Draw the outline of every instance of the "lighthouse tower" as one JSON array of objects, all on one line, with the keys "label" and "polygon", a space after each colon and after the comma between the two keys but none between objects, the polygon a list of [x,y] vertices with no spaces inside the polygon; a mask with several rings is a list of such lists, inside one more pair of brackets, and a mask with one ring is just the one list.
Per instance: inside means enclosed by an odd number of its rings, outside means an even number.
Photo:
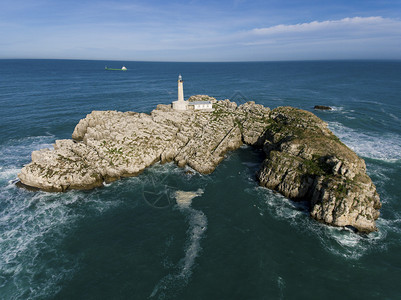
[{"label": "lighthouse tower", "polygon": [[181,74],[180,74],[178,78],[178,100],[173,102],[172,105],[173,105],[173,109],[178,110],[187,110],[188,108],[188,104],[185,100],[184,102],[183,85],[183,80]]},{"label": "lighthouse tower", "polygon": [[183,86],[183,82],[181,74],[179,74],[178,81],[178,101],[184,101]]}]

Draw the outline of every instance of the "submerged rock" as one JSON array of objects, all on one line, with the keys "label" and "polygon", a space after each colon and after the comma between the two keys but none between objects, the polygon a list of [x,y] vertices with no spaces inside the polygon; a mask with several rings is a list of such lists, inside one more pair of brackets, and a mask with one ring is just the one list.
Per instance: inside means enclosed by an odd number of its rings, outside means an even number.
[{"label": "submerged rock", "polygon": [[54,150],[46,149],[32,152],[32,162],[22,169],[19,178],[24,185],[52,192],[60,192],[72,189],[91,189],[123,177],[138,175],[147,167],[159,161],[163,163],[173,161],[180,167],[188,166],[201,173],[210,174],[223,159],[226,152],[237,149],[244,143],[257,147],[263,147],[266,157],[257,176],[261,185],[276,191],[293,200],[309,200],[311,216],[317,220],[335,226],[351,226],[362,232],[376,231],[375,221],[379,215],[380,201],[374,185],[366,173],[366,168],[363,160],[347,147],[327,128],[327,124],[311,113],[290,107],[281,107],[273,110],[251,102],[238,106],[228,100],[214,102],[214,112],[196,111],[176,112],[166,105],[159,105],[150,115],[141,113],[109,111],[94,111],[79,122],[72,135],[73,140],[56,140]]}]

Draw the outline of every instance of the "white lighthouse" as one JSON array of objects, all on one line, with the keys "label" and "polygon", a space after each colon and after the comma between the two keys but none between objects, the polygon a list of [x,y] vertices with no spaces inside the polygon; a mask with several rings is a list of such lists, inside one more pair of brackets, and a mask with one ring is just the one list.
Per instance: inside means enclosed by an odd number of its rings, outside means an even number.
[{"label": "white lighthouse", "polygon": [[178,78],[178,100],[172,103],[173,109],[178,110],[186,110],[188,109],[188,105],[187,101],[184,101],[183,84],[183,80],[181,74],[180,74]]},{"label": "white lighthouse", "polygon": [[183,82],[181,74],[179,74],[178,81],[178,101],[184,101],[183,86]]}]

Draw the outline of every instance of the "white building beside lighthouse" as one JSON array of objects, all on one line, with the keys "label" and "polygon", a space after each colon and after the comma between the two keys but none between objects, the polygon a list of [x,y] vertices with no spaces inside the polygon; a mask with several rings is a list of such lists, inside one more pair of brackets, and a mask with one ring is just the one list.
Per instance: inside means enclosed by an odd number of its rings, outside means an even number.
[{"label": "white building beside lighthouse", "polygon": [[183,80],[181,74],[180,74],[178,78],[178,100],[172,102],[172,108],[175,110],[181,111],[190,110],[213,110],[211,101],[185,101],[184,99],[183,86]]}]

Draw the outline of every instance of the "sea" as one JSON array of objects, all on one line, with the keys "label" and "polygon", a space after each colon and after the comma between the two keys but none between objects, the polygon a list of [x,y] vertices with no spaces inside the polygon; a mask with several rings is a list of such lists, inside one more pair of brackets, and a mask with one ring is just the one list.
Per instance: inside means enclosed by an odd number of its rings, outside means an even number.
[{"label": "sea", "polygon": [[[336,61],[196,63],[64,60],[0,60],[0,299],[401,299],[401,61]],[[136,177],[123,179],[90,191],[69,191],[65,193],[49,193],[18,188],[15,184],[20,169],[31,161],[31,152],[44,148],[51,148],[56,139],[70,139],[76,123],[94,110],[112,110],[150,113],[159,103],[168,104],[177,99],[177,76],[183,75],[185,98],[197,94],[206,94],[219,99],[229,99],[240,104],[251,100],[269,107],[291,106],[310,111],[328,123],[329,128],[348,146],[366,161],[368,173],[376,186],[382,202],[381,215],[377,221],[378,231],[365,235],[356,234],[346,229],[326,226],[309,218],[307,204],[293,202],[278,194],[259,186],[255,175],[265,156],[261,150],[246,146],[227,154],[225,159],[211,175],[201,175],[188,168],[179,168],[173,163],[155,164]],[[332,106],[332,111],[314,111],[314,105]],[[128,71],[106,71],[105,67],[120,68],[124,65]]]}]

